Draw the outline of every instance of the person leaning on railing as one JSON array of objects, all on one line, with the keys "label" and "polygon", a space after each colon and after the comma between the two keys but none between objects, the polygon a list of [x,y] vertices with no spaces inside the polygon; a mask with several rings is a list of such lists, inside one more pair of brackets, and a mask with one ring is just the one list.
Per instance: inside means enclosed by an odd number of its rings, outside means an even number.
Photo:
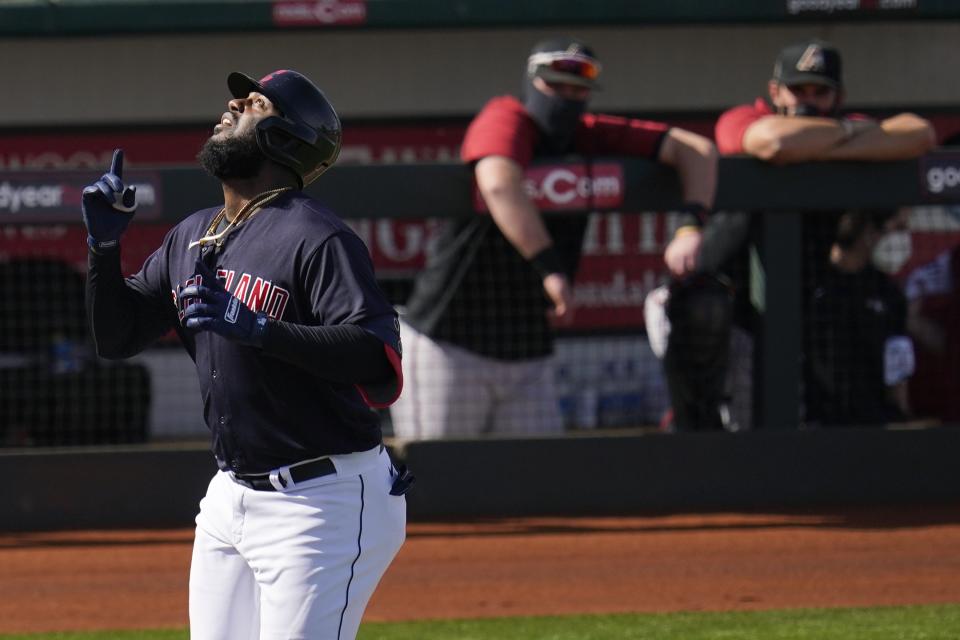
[{"label": "person leaning on railing", "polygon": [[[716,125],[716,141],[721,155],[747,154],[776,165],[816,161],[847,161],[882,162],[916,158],[935,146],[935,134],[929,122],[913,113],[901,113],[879,120],[842,110],[845,97],[840,52],[832,45],[818,39],[784,48],[777,57],[765,97],[759,97],[751,104],[736,106],[721,115]],[[875,281],[887,277],[861,265],[855,270],[845,269],[846,260],[838,260],[838,256],[849,254],[848,241],[863,244],[865,236],[845,238],[852,215],[862,217],[862,212],[817,212],[804,219],[804,257],[805,261],[804,301],[808,309],[807,334],[815,327],[849,333],[854,317],[841,318],[837,309],[830,310],[815,301],[826,289],[837,290],[837,273],[846,271],[844,290],[854,286],[849,279],[871,278],[862,285],[889,291]],[[855,371],[860,364],[874,371],[883,370],[863,363],[839,362],[813,362],[808,339],[806,388],[808,405],[849,406],[851,402],[882,403],[884,394],[871,398],[840,398],[851,393],[838,377],[816,380],[813,371]],[[857,308],[855,320],[867,323],[868,332],[882,333],[885,329],[877,323],[891,322]],[[863,411],[850,410],[844,414],[818,416],[817,421],[834,422],[870,413],[862,406]],[[870,238],[883,231],[884,224],[870,226]],[[873,352],[869,357],[873,361],[884,358],[884,353]],[[834,360],[844,358],[844,352],[830,352]],[[901,394],[896,405],[906,407],[906,400]],[[820,386],[816,400],[808,394]],[[817,352],[826,357],[826,351],[817,347]],[[875,296],[865,302],[878,302]]]},{"label": "person leaning on railing", "polygon": [[786,47],[778,56],[766,97],[758,97],[753,104],[740,105],[723,113],[716,124],[716,139],[719,152],[724,155],[745,153],[769,162],[781,164],[815,161],[889,161],[919,157],[935,145],[934,131],[929,122],[913,113],[901,113],[882,120],[875,120],[861,114],[844,114],[841,110],[845,98],[839,50],[827,43],[813,40],[802,44]]},{"label": "person leaning on railing", "polygon": [[[587,224],[586,216],[558,216],[545,220],[524,189],[525,170],[535,158],[575,153],[583,156],[620,155],[648,158],[675,168],[680,177],[691,226],[712,208],[716,181],[716,150],[710,139],[666,124],[585,112],[601,67],[590,46],[570,38],[556,38],[536,45],[526,61],[523,101],[506,95],[491,99],[468,127],[460,157],[472,166],[480,193],[490,213],[447,222],[417,279],[400,324],[406,349],[403,367],[407,389],[391,410],[396,435],[406,440],[487,434],[558,433],[563,428],[553,376],[553,337],[548,314],[560,323],[569,322],[575,310],[571,284]],[[699,251],[700,232],[695,229],[670,247],[671,260],[678,264],[693,263]]]}]

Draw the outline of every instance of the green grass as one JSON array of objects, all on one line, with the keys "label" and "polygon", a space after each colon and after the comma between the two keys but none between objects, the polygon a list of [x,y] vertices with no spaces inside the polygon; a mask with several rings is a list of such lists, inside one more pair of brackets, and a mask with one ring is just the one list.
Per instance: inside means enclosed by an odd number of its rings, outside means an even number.
[{"label": "green grass", "polygon": [[[960,640],[960,605],[935,606],[710,613],[638,614],[580,616],[502,618],[479,620],[429,621],[402,623],[370,623],[362,626],[358,640],[655,640],[663,639],[706,640]],[[161,631],[34,634],[30,635],[0,635],[0,640],[188,640],[187,631]]]}]

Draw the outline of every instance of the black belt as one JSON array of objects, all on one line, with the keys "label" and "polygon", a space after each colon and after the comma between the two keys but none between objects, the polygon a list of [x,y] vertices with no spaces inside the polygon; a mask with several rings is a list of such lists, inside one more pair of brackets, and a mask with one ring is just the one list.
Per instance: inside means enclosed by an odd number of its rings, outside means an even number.
[{"label": "black belt", "polygon": [[[336,469],[331,459],[326,458],[316,460],[289,467],[289,474],[295,484],[336,473]],[[265,491],[276,491],[277,489],[270,480],[270,472],[257,474],[230,474],[234,481],[251,489]],[[282,475],[278,475],[278,481],[283,487],[287,487],[287,479]]]}]

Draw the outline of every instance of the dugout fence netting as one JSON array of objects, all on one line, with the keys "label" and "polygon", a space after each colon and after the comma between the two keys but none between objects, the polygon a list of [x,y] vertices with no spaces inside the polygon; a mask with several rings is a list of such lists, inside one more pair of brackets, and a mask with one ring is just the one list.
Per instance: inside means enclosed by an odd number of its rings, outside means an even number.
[{"label": "dugout fence netting", "polygon": [[803,423],[812,426],[874,426],[956,422],[960,412],[956,369],[960,356],[957,327],[960,320],[960,280],[960,208],[953,206],[922,206],[898,208],[838,211],[805,218],[803,228],[803,307],[804,311],[803,374]]},{"label": "dugout fence netting", "polygon": [[[960,209],[944,205],[895,209],[804,214],[802,248],[802,386],[797,428],[957,422],[960,411],[956,366],[960,361]],[[0,281],[4,302],[0,316],[0,445],[7,448],[202,440],[207,437],[194,365],[171,334],[137,357],[116,363],[95,356],[84,311],[85,233],[80,225],[20,225],[5,225],[0,236]],[[671,431],[671,400],[657,343],[660,332],[651,324],[647,296],[669,280],[661,257],[677,223],[669,213],[596,213],[586,217],[574,293],[577,309],[572,323],[557,327],[554,354],[545,361],[549,384],[530,383],[523,373],[494,372],[495,379],[442,380],[437,383],[460,393],[425,393],[424,397],[490,412],[483,428],[465,428],[452,416],[440,438],[543,434],[543,402],[555,403],[558,423],[551,433],[572,434],[602,430]],[[466,283],[472,301],[454,309],[439,342],[475,348],[485,340],[510,340],[480,348],[514,361],[511,353],[528,354],[545,336],[522,334],[531,314],[544,312],[544,298],[524,295],[522,263],[507,252],[493,252]],[[759,233],[746,238],[728,270],[735,299],[725,390],[729,430],[761,428],[756,422],[756,318],[763,314],[756,295]],[[350,221],[371,250],[384,293],[401,309],[410,301],[414,280],[449,220],[399,220],[386,218]],[[133,225],[124,245],[124,270],[131,274],[162,238],[166,224]],[[529,396],[529,415],[505,429],[492,405],[509,402],[521,404]],[[405,393],[416,394],[432,382],[422,376],[408,380]],[[385,434],[395,435],[390,411],[384,411]],[[512,331],[491,331],[505,319]],[[467,370],[474,354],[463,348]],[[752,225],[761,224],[763,214],[753,214]]]}]

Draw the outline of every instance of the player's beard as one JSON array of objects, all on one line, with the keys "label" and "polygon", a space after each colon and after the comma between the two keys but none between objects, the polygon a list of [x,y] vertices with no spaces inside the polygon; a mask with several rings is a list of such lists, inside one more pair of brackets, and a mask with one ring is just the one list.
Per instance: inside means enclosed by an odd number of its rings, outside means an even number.
[{"label": "player's beard", "polygon": [[210,175],[222,181],[230,179],[247,179],[255,177],[260,171],[266,159],[257,142],[255,129],[241,135],[217,139],[212,137],[206,141],[198,154],[197,159],[202,168]]}]

